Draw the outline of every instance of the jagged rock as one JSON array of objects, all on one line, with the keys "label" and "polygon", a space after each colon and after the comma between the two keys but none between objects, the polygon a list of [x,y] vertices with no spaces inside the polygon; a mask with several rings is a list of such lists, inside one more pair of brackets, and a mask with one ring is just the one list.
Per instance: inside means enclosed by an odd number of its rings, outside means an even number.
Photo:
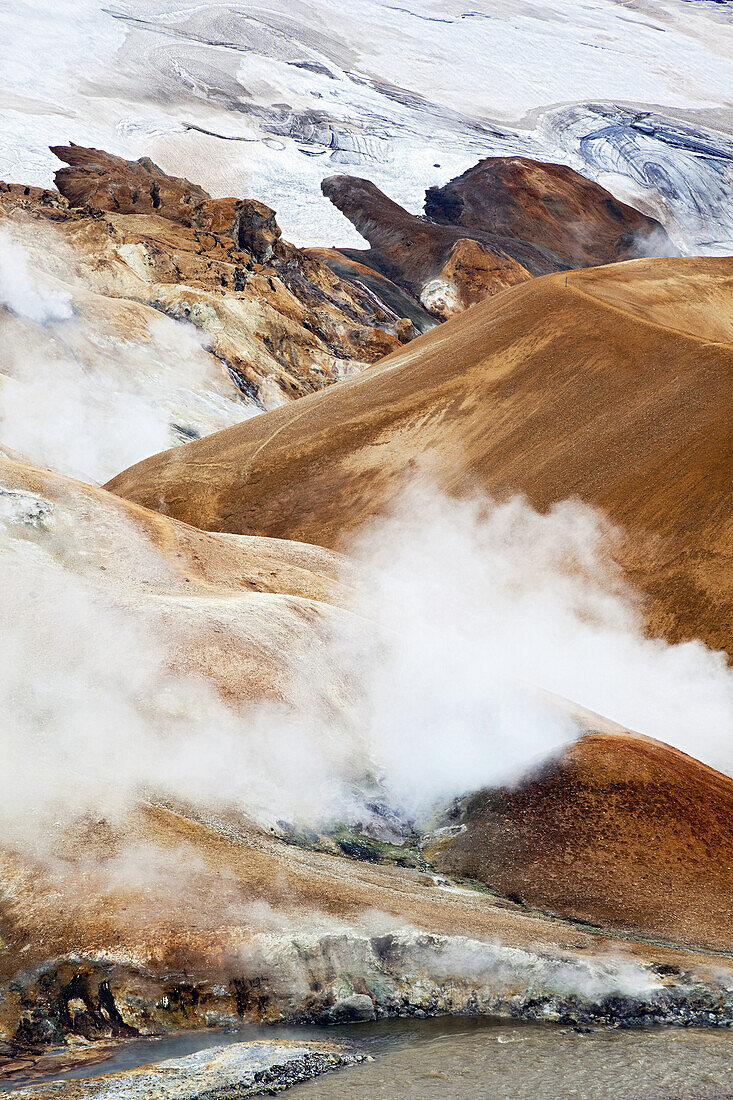
[{"label": "jagged rock", "polygon": [[52,223],[59,242],[72,246],[78,271],[87,289],[108,298],[128,299],[196,325],[220,367],[225,364],[233,398],[240,392],[260,408],[271,408],[350,375],[399,347],[411,335],[399,321],[406,314],[395,310],[372,289],[337,276],[323,261],[283,241],[273,211],[259,202],[231,198],[215,199],[188,181],[168,176],[147,158],[132,163],[103,152],[72,145],[54,148],[57,155],[71,163],[57,175],[64,193],[0,184],[0,214],[16,224],[20,238]]},{"label": "jagged rock", "polygon": [[[260,933],[238,927],[238,949],[223,965],[210,942],[198,958],[191,944],[186,955],[188,978],[177,977],[158,960],[143,967],[104,958],[85,964],[109,975],[121,1013],[140,1022],[142,1034],[208,1026],[236,1026],[245,1020],[315,1023],[342,1023],[397,1016],[486,1015],[584,1025],[591,1023],[632,1025],[656,1023],[727,1027],[733,1023],[733,976],[729,962],[628,943],[610,938],[600,941],[577,927],[572,948],[545,941],[522,946],[458,935],[396,929],[369,935],[355,930],[340,932]],[[31,978],[21,973],[14,984],[16,995],[42,1019],[49,1008],[48,992],[55,989],[54,967],[70,968],[71,959],[51,962]],[[339,993],[355,979],[369,985],[374,995]],[[542,928],[541,916],[515,918],[537,934]],[[255,960],[259,977],[247,979],[235,977]],[[238,994],[246,984],[254,991],[251,1000]],[[15,1055],[21,1050],[15,1040],[8,1045]],[[60,1042],[58,1031],[50,1042]]]},{"label": "jagged rock", "polygon": [[240,249],[250,252],[255,260],[263,263],[268,261],[273,255],[275,245],[281,236],[281,231],[275,219],[275,212],[263,204],[252,200],[239,203],[231,229],[231,235]]},{"label": "jagged rock", "polygon": [[417,331],[413,322],[409,317],[402,317],[397,322],[395,326],[395,332],[402,343],[407,343],[417,335]]},{"label": "jagged rock", "polygon": [[73,207],[87,206],[94,210],[124,213],[156,213],[163,218],[190,225],[193,207],[212,198],[204,189],[184,179],[167,175],[148,156],[135,161],[127,161],[103,151],[71,144],[67,146],[52,147],[51,151],[69,166],[56,171],[55,181],[59,191]]}]

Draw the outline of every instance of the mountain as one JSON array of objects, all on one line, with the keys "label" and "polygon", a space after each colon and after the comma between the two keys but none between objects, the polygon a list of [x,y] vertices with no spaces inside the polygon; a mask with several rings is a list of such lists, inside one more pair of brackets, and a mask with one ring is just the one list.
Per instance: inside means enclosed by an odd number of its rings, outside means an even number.
[{"label": "mountain", "polygon": [[408,290],[428,311],[442,321],[481,298],[555,268],[540,251],[517,240],[508,240],[489,233],[472,234],[452,226],[445,226],[411,214],[387,197],[370,181],[348,176],[332,176],[321,183],[322,191],[352,223],[372,247],[368,250],[343,249],[346,258],[367,266]]},{"label": "mountain", "polygon": [[602,510],[621,531],[612,552],[636,587],[646,593],[648,630],[672,640],[699,637],[712,647],[733,651],[730,575],[724,565],[731,543],[730,518],[723,502],[727,500],[731,441],[728,416],[733,330],[733,259],[678,258],[640,260],[532,280],[488,299],[423,336],[345,384],[143,462],[112,479],[108,489],[202,528],[296,539],[334,548],[346,546],[351,533],[390,506],[405,484],[427,479],[456,496],[483,490],[499,497],[522,492],[539,511],[572,496]]},{"label": "mountain", "polygon": [[[403,222],[391,275],[335,250],[301,251],[284,242],[272,210],[253,200],[217,199],[145,159],[126,163],[95,150],[67,147],[56,191],[6,185],[0,191],[4,236],[1,320],[7,353],[2,380],[3,447],[0,453],[0,554],[10,582],[2,587],[5,770],[0,773],[0,1073],[14,1072],[66,1044],[252,1021],[335,1022],[398,1014],[457,1013],[507,1014],[568,1023],[729,1023],[731,780],[668,746],[604,723],[573,704],[537,707],[531,685],[507,709],[501,660],[503,611],[493,623],[499,644],[469,665],[469,734],[495,738],[494,721],[525,750],[578,737],[505,787],[474,791],[436,812],[443,829],[425,836],[401,801],[376,702],[391,705],[395,674],[409,685],[395,717],[416,727],[418,742],[400,741],[423,797],[451,736],[451,696],[430,729],[414,706],[434,640],[410,636],[410,590],[399,573],[393,620],[358,594],[378,589],[397,555],[387,541],[377,564],[343,554],[360,528],[399,505],[406,487],[430,487],[455,498],[524,496],[540,512],[576,497],[608,516],[597,528],[629,580],[643,591],[647,632],[674,640],[696,637],[730,651],[729,517],[724,509],[728,472],[733,260],[647,259],[539,276],[471,229],[473,184],[442,204],[457,223]],[[110,408],[124,441],[145,417],[122,400],[133,382],[178,436],[204,436],[133,465],[100,488],[65,475],[67,450],[40,445],[62,442],[80,453],[106,437]],[[458,611],[449,586],[466,567],[458,529],[458,555],[423,592],[442,647],[455,628],[459,652],[486,631],[477,600]],[[504,229],[527,234],[523,255],[560,261],[564,247],[559,206],[528,201]],[[701,657],[688,689],[717,692],[698,742],[713,735],[725,664],[696,646],[683,652]],[[637,674],[655,676],[660,647],[636,635]],[[595,625],[593,598],[570,619],[576,634]],[[495,774],[492,766],[478,780],[451,777],[444,801]],[[613,211],[591,205],[613,254]],[[522,628],[540,634],[531,591]],[[440,264],[431,296],[423,279],[427,264]],[[195,324],[200,341],[174,322],[181,317]],[[522,561],[503,587],[523,584]],[[522,554],[542,556],[542,547],[525,539]],[[494,743],[497,757],[513,755],[509,742]],[[377,195],[375,211],[398,217]],[[453,612],[440,630],[440,601]],[[462,634],[473,611],[478,634]]]},{"label": "mountain", "polygon": [[322,191],[370,243],[369,251],[344,249],[344,256],[371,267],[409,291],[441,321],[487,297],[533,277],[564,269],[589,267],[651,255],[675,256],[679,254],[659,222],[616,200],[608,191],[565,165],[547,164],[521,157],[497,157],[485,159],[443,187],[426,190],[425,216],[412,215],[382,193],[372,182],[350,176],[333,176],[322,181]]},{"label": "mountain", "polygon": [[659,222],[618,200],[607,190],[564,164],[543,163],[524,157],[494,157],[484,159],[444,186],[429,188],[426,193],[425,212],[428,218],[442,225],[463,229],[468,237],[488,232],[505,239],[517,239],[540,250],[545,255],[547,267],[584,268],[653,255],[675,256],[678,252]]}]

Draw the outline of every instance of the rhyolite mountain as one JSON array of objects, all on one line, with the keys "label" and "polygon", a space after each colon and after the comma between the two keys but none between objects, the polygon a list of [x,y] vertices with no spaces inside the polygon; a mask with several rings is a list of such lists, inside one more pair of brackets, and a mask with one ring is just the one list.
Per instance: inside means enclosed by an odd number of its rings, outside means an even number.
[{"label": "rhyolite mountain", "polygon": [[[0,466],[3,560],[39,562],[166,640],[161,677],[190,677],[190,722],[204,704],[228,707],[249,750],[259,734],[253,703],[297,714],[304,691],[320,686],[324,714],[347,712],[355,684],[329,680],[333,631],[352,616],[354,565],[339,554],[354,532],[389,508],[411,477],[461,498],[483,488],[498,498],[521,492],[540,511],[573,496],[603,511],[618,529],[612,552],[627,577],[646,594],[645,625],[649,637],[698,638],[730,653],[730,529],[723,506],[728,479],[733,259],[622,259],[658,227],[566,170],[523,162],[481,166],[428,198],[430,219],[412,218],[361,181],[326,184],[374,237],[370,254],[302,251],[284,242],[271,209],[247,199],[218,199],[155,166],[69,145],[55,191],[3,185],[0,214],[18,235],[53,229],[75,256],[74,308],[80,316],[113,318],[121,333],[161,315],[193,321],[222,372],[213,387],[271,410],[140,462],[98,489],[5,451]],[[52,823],[41,848],[0,837],[0,1066],[66,1044],[250,1021],[335,1021],[401,1013],[500,1013],[566,1022],[729,1024],[733,1018],[730,846],[731,779],[668,747],[587,714],[574,718],[577,740],[507,789],[469,792],[438,819],[444,830],[421,837],[380,796],[377,774],[344,737],[336,738],[353,798],[351,816],[330,830],[301,829],[261,804],[231,805],[203,797],[205,774],[184,795],[150,779],[121,810]],[[6,332],[43,343],[50,331],[20,320],[8,306],[0,314]],[[166,744],[173,772],[186,753],[179,715]],[[227,755],[215,722],[207,733],[219,765],[237,771]],[[586,212],[581,245],[568,230],[567,215]],[[115,792],[119,776],[97,778]],[[76,641],[59,634],[60,651]]]},{"label": "rhyolite mountain", "polygon": [[678,251],[659,222],[616,200],[608,191],[564,165],[539,163],[522,157],[488,157],[442,188],[431,187],[426,191],[424,216],[412,215],[386,196],[370,181],[349,176],[334,176],[323,180],[322,191],[369,241],[370,250],[343,249],[345,257],[371,267],[409,290],[441,321],[486,297],[536,276],[560,270],[583,268],[651,255],[676,256]]}]

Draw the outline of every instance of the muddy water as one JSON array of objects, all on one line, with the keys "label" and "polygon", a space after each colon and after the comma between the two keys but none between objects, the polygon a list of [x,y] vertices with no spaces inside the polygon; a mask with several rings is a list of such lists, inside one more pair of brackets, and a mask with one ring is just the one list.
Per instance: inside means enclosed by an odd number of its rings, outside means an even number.
[{"label": "muddy water", "polygon": [[598,1030],[586,1035],[549,1025],[507,1024],[456,1026],[457,1021],[424,1021],[411,1033],[405,1032],[375,1054],[374,1060],[297,1086],[288,1094],[297,1100],[463,1100],[705,1100],[733,1097],[733,1032],[681,1029]]},{"label": "muddy water", "polygon": [[[106,1063],[83,1067],[49,1079],[62,1080],[100,1075],[184,1055],[206,1047],[261,1038],[313,1039],[344,1038],[374,1060],[298,1085],[287,1094],[295,1100],[499,1100],[731,1100],[733,1096],[733,1031],[666,1028],[616,1030],[598,1029],[586,1034],[549,1024],[509,1023],[492,1018],[442,1018],[421,1020],[395,1019],[368,1024],[326,1028],[247,1028],[229,1032],[215,1031],[180,1034],[165,1039],[124,1044]],[[0,1083],[0,1092],[12,1091],[23,1083]]]}]

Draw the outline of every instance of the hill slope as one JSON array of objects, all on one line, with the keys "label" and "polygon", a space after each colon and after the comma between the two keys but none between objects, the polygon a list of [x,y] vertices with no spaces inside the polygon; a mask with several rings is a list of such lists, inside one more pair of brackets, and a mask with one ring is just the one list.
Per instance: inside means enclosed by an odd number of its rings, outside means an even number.
[{"label": "hill slope", "polygon": [[427,855],[438,869],[484,881],[498,891],[566,917],[661,937],[679,943],[729,951],[733,938],[730,898],[733,894],[733,780],[662,743],[634,735],[597,733],[584,737],[513,790],[481,792],[467,799],[460,820],[466,828]]},{"label": "hill slope", "polygon": [[601,509],[625,532],[614,553],[634,583],[649,595],[648,627],[670,639],[701,636],[710,646],[732,650],[730,582],[724,566],[733,538],[729,508],[731,366],[733,362],[733,259],[688,258],[644,260],[541,278],[506,291],[433,330],[349,382],[132,467],[108,483],[112,491],[205,529],[271,535],[336,547],[345,545],[349,533],[389,506],[405,481],[427,476],[449,493],[464,494],[482,488],[499,496],[520,492],[539,510],[571,495]]}]

